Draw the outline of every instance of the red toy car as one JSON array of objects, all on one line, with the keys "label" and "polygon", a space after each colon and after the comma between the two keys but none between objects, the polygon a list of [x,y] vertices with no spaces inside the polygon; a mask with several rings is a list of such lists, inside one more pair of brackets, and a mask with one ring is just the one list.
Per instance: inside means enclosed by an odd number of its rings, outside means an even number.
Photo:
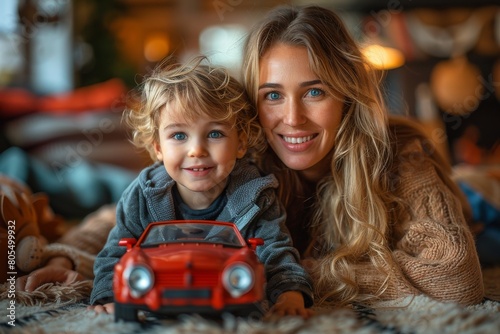
[{"label": "red toy car", "polygon": [[256,246],[264,244],[261,238],[250,238],[247,244],[234,223],[200,220],[181,220],[151,223],[138,240],[127,238],[120,240],[119,245],[127,247],[127,252],[116,265],[113,284],[115,307],[115,320],[138,321],[138,311],[142,310],[160,314],[177,314],[185,312],[208,313],[228,311],[239,313],[254,310],[256,306],[264,297],[265,276],[263,264],[259,262],[255,252]]}]

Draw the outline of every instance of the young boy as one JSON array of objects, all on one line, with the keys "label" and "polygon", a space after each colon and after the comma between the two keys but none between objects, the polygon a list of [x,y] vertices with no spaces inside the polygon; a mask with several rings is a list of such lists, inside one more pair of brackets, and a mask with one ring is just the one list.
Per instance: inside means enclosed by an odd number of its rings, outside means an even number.
[{"label": "young boy", "polygon": [[160,65],[143,83],[139,103],[127,110],[124,116],[126,121],[133,129],[133,141],[139,147],[147,149],[156,163],[144,169],[124,193],[117,206],[117,222],[110,234],[105,246],[96,259],[94,267],[95,277],[91,300],[92,308],[98,312],[114,312],[112,284],[114,266],[126,250],[117,244],[120,239],[126,237],[138,238],[150,222],[178,219],[202,219],[234,222],[245,238],[259,237],[264,239],[264,245],[257,248],[257,255],[266,268],[267,283],[266,288],[268,297],[274,305],[271,309],[272,314],[309,316],[312,303],[312,290],[309,276],[299,264],[299,255],[292,246],[291,239],[285,226],[285,213],[275,194],[277,181],[273,175],[263,176],[250,161],[250,152],[261,152],[265,146],[264,136],[256,118],[256,112],[249,102],[242,86],[223,69],[202,64],[204,57],[198,57],[184,65]]}]

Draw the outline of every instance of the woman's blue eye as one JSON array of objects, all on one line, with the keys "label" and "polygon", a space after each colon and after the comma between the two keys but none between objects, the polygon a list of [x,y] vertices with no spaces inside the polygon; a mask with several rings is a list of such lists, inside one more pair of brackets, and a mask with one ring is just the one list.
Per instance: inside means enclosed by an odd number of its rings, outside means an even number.
[{"label": "woman's blue eye", "polygon": [[323,94],[323,91],[319,89],[314,89],[314,88],[310,90],[310,95],[314,97],[319,96]]},{"label": "woman's blue eye", "polygon": [[267,96],[268,99],[271,100],[276,100],[280,98],[280,94],[276,92],[270,92]]},{"label": "woman's blue eye", "polygon": [[219,131],[211,131],[208,136],[210,138],[215,139],[223,137],[223,134]]},{"label": "woman's blue eye", "polygon": [[185,135],[187,134],[181,133],[175,133],[172,137],[176,140],[185,140],[187,136]]}]

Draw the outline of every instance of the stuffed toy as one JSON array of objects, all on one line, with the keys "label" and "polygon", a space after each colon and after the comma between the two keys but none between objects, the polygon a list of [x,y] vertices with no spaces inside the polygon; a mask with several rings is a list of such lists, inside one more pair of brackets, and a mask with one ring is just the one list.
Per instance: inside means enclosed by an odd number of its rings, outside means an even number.
[{"label": "stuffed toy", "polygon": [[[43,193],[33,194],[29,187],[8,177],[0,175],[0,254],[5,257],[0,263],[5,263],[0,270],[0,283],[5,282],[8,272],[15,272],[18,277],[42,266],[53,255],[56,250],[51,248],[50,243],[62,236],[64,232],[64,222],[62,218],[54,214],[49,205],[49,198]],[[15,253],[15,270],[10,266]]]}]

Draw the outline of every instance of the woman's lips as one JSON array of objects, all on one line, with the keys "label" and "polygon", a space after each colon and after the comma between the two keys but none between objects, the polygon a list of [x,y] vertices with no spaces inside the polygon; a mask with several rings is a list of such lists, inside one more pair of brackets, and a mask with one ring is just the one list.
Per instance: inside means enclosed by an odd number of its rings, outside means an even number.
[{"label": "woman's lips", "polygon": [[314,142],[314,138],[316,138],[318,134],[312,134],[314,135],[300,136],[291,136],[279,135],[279,136],[284,147],[290,151],[295,152],[302,152],[306,150],[311,146],[312,146]]},{"label": "woman's lips", "polygon": [[283,135],[282,137],[285,142],[293,144],[299,144],[304,143],[311,140],[314,136],[312,135],[301,137],[291,137],[285,136]]}]

